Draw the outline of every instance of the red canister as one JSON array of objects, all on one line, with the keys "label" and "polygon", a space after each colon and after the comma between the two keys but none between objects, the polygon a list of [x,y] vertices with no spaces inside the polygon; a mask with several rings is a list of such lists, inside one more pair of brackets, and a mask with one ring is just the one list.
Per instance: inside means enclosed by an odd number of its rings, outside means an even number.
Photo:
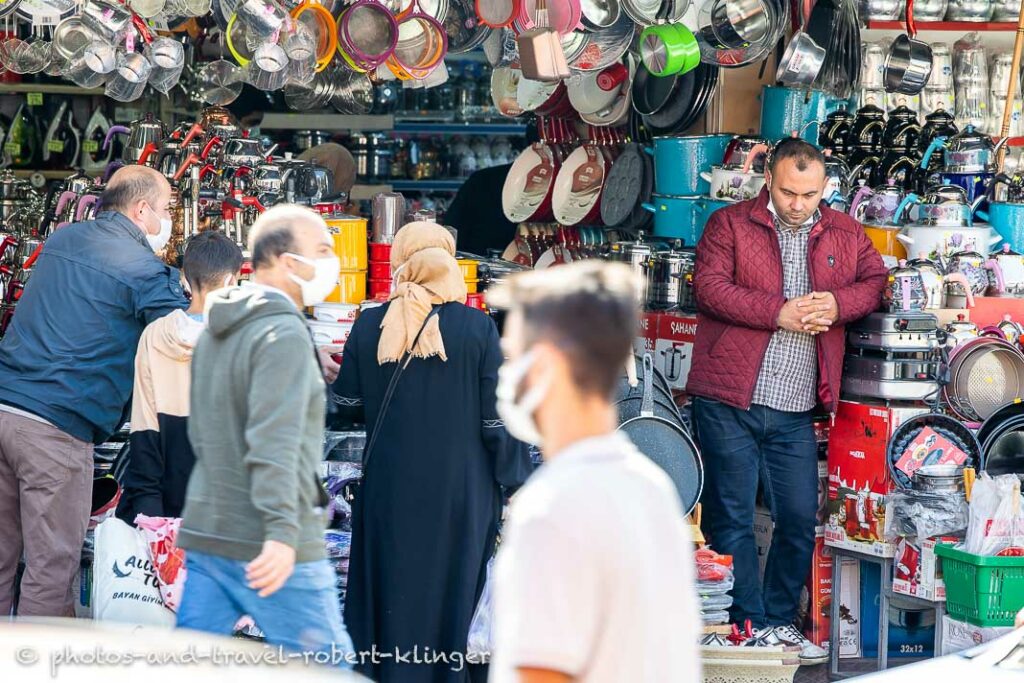
[{"label": "red canister", "polygon": [[392,245],[388,243],[369,243],[369,259],[373,262],[386,263],[390,264],[390,254]]}]

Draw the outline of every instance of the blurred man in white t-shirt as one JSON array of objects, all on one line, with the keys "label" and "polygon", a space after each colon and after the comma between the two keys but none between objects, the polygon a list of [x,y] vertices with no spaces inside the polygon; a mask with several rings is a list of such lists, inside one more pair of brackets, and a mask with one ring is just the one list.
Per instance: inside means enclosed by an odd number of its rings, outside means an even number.
[{"label": "blurred man in white t-shirt", "polygon": [[498,411],[511,435],[541,447],[546,461],[514,499],[496,563],[493,657],[490,674],[491,683],[543,683],[569,681],[620,683],[695,683],[701,679],[698,652],[699,623],[691,541],[675,487],[662,470],[640,453],[624,434],[616,433],[617,414],[610,400],[631,350],[637,327],[636,282],[626,266],[594,262],[519,275],[492,298],[509,309],[503,344],[508,357],[497,382]]}]

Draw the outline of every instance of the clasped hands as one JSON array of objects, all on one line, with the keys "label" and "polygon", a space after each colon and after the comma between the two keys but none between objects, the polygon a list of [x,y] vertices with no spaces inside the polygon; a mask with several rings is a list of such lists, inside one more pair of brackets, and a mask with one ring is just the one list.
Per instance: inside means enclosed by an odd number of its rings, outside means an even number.
[{"label": "clasped hands", "polygon": [[788,300],[779,313],[777,323],[780,328],[792,331],[807,333],[813,335],[828,331],[835,322],[838,316],[838,306],[834,295],[830,292],[813,292],[806,295]]}]

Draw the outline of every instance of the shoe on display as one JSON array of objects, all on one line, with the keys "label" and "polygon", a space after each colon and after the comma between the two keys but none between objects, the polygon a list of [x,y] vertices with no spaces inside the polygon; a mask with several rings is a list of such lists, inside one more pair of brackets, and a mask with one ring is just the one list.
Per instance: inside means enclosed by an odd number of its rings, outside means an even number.
[{"label": "shoe on display", "polygon": [[699,641],[701,646],[726,647],[732,647],[736,645],[729,637],[718,633],[708,633]]},{"label": "shoe on display", "polygon": [[828,651],[816,645],[806,638],[801,632],[791,625],[765,628],[757,630],[753,639],[746,644],[750,646],[783,646],[798,651],[801,665],[814,665],[828,662]]}]

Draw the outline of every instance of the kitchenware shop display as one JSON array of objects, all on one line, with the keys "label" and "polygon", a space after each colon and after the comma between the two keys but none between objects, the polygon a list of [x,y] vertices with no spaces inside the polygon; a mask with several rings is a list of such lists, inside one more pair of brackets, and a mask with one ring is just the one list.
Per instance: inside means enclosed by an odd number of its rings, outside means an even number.
[{"label": "kitchenware shop display", "polygon": [[845,159],[849,151],[848,142],[849,134],[856,116],[848,110],[846,104],[841,104],[838,109],[828,114],[823,124],[819,126],[817,144],[824,150],[831,151],[831,156],[840,159]]},{"label": "kitchenware shop display", "polygon": [[680,498],[684,514],[689,514],[698,503],[703,486],[703,469],[696,445],[680,421],[658,416],[655,411],[655,395],[653,377],[653,360],[649,354],[644,357],[644,386],[639,415],[628,419],[620,424],[618,430],[624,433],[637,446],[638,450],[664,470],[675,486]]},{"label": "kitchenware shop display", "polygon": [[641,230],[648,230],[651,221],[649,216],[641,205],[650,199],[654,186],[654,167],[653,160],[643,147],[635,143],[624,144],[621,152],[608,172],[600,203],[600,217],[603,224],[627,234],[631,234]]},{"label": "kitchenware shop display", "polygon": [[990,21],[994,10],[992,0],[949,0],[946,19],[950,21],[977,22],[985,22]]},{"label": "kitchenware shop display", "polygon": [[776,3],[771,0],[704,0],[698,4],[695,35],[700,49],[702,62],[718,66],[735,67],[761,60],[774,48],[783,34],[790,18],[789,3]]},{"label": "kitchenware shop display", "polygon": [[875,225],[864,223],[863,228],[865,233],[879,252],[886,266],[890,268],[895,267],[901,259],[906,259],[908,255],[906,248],[898,238],[903,226]]},{"label": "kitchenware shop display", "polygon": [[936,227],[970,227],[974,221],[974,215],[984,198],[977,198],[973,205],[967,201],[966,191],[960,186],[947,183],[942,185],[933,186],[924,196],[914,202],[914,207],[911,211],[915,224]]},{"label": "kitchenware shop display", "polygon": [[988,135],[980,131],[974,125],[966,125],[962,131],[951,137],[946,141],[944,156],[944,171],[948,174],[981,174],[995,172],[998,153],[1007,142],[1005,138],[996,142]]},{"label": "kitchenware shop display", "polygon": [[551,212],[551,197],[554,187],[554,182],[564,157],[557,148],[544,142],[537,142],[523,150],[513,164],[506,178],[502,193],[502,205],[506,218],[515,223],[543,220],[549,220],[554,217]]},{"label": "kitchenware shop display", "polygon": [[601,197],[608,171],[611,166],[607,151],[589,141],[573,150],[560,167],[556,177],[551,199],[553,216],[561,225],[591,224],[600,217]]},{"label": "kitchenware shop display", "polygon": [[373,0],[358,0],[346,8],[337,20],[337,51],[344,61],[354,69],[364,72],[370,72],[382,65],[392,56],[399,39],[398,22],[386,6]]},{"label": "kitchenware shop display", "polygon": [[969,251],[985,254],[1002,239],[998,234],[993,235],[992,229],[988,225],[979,224],[969,227],[937,227],[910,224],[904,226],[897,239],[904,244],[908,254],[924,254],[931,259],[944,260],[961,251]]},{"label": "kitchenware shop display", "polygon": [[795,131],[808,142],[816,143],[819,133],[817,122],[825,121],[830,113],[839,109],[841,100],[822,91],[772,86],[763,86],[761,94],[761,107],[760,126],[761,136],[773,142],[789,136]]},{"label": "kitchenware shop display", "polygon": [[1024,253],[1024,204],[1019,203],[989,202],[985,210],[978,210],[978,218],[989,223],[1000,239],[1006,242],[1013,251]]},{"label": "kitchenware shop display", "polygon": [[889,400],[923,400],[937,393],[938,359],[935,353],[939,346],[936,316],[919,311],[902,311],[897,313],[881,312],[870,314],[847,329],[848,348],[844,360],[842,390],[844,395]]},{"label": "kitchenware shop display", "polygon": [[[990,254],[990,259],[994,261],[998,267],[998,272],[1001,277],[1001,282],[995,276],[995,269],[990,270],[989,287],[986,296],[1024,298],[1024,255],[1012,250],[1009,243],[1004,243],[1000,249]],[[1016,341],[1016,333],[1011,341]]]},{"label": "kitchenware shop display", "polygon": [[[653,396],[653,411],[655,416],[682,425],[682,421],[667,382],[665,375],[652,365],[645,368],[643,357],[634,357],[636,386],[632,384],[634,378],[628,373],[620,378],[615,397],[615,406],[620,424],[641,414],[645,393],[649,391]],[[649,380],[651,385],[649,390],[646,385]]]},{"label": "kitchenware shop display", "polygon": [[681,240],[684,245],[691,248],[696,246],[703,234],[708,218],[713,211],[731,204],[732,202],[713,200],[707,197],[680,197],[655,194],[650,201],[643,204],[644,209],[654,216],[654,236],[659,238]]},{"label": "kitchenware shop display", "polygon": [[701,177],[711,185],[709,195],[712,199],[735,202],[753,199],[758,195],[765,184],[765,178],[763,173],[752,170],[754,156],[756,151],[750,154],[742,166],[713,165],[710,173],[702,172]]},{"label": "kitchenware shop display", "polygon": [[[525,77],[534,80],[547,82],[558,81],[569,76],[569,67],[562,46],[560,34],[569,32],[579,19],[576,15],[576,22],[557,11],[564,8],[579,10],[578,1],[574,2],[556,3],[555,17],[551,17],[546,0],[527,0],[523,5],[523,14],[532,18],[533,26],[518,35],[517,40],[520,57],[520,67]],[[526,8],[528,2],[533,2],[534,14],[529,14]]]},{"label": "kitchenware shop display", "polygon": [[870,225],[901,225],[908,210],[917,199],[916,195],[904,193],[902,187],[898,186],[894,178],[890,178],[883,184],[872,189],[865,185],[860,186],[852,197],[849,214],[858,220]]},{"label": "kitchenware shop display", "polygon": [[982,423],[1000,408],[1020,397],[1024,391],[1024,357],[1018,347],[1003,339],[985,336],[979,336],[957,345],[950,354],[949,365],[950,383],[944,388],[943,397],[952,412],[964,421],[974,424]]},{"label": "kitchenware shop display", "polygon": [[658,24],[645,27],[640,37],[641,58],[645,67],[654,75],[660,77],[692,71],[700,63],[700,51],[695,37],[690,29],[681,24]]},{"label": "kitchenware shop display", "polygon": [[[954,417],[936,412],[932,412],[910,418],[897,427],[892,434],[887,449],[887,459],[890,474],[899,489],[936,490],[956,490],[957,482],[963,486],[963,468],[970,467],[980,470],[984,461],[983,450],[978,438],[964,423]],[[960,451],[964,461],[956,465],[941,465],[931,462],[944,456],[955,457],[953,453],[948,454],[930,449],[910,454],[916,464],[925,463],[910,476],[899,464],[905,460],[905,455],[919,440],[925,430],[947,440],[952,447]],[[930,448],[926,441],[922,446]]]},{"label": "kitchenware shop display", "polygon": [[644,236],[641,232],[637,240],[613,242],[610,246],[608,254],[608,260],[624,263],[632,269],[641,285],[638,289],[638,302],[641,306],[645,304],[648,298],[647,283],[648,283],[647,272],[650,266],[650,259],[655,251],[664,251],[668,249],[668,245],[662,242],[644,242]]},{"label": "kitchenware shop display", "polygon": [[776,81],[787,87],[808,87],[813,84],[824,63],[826,55],[825,48],[821,47],[807,34],[802,31],[797,31],[791,40],[779,63],[776,74]]},{"label": "kitchenware shop display", "polygon": [[993,476],[1008,474],[1021,474],[1024,470],[1024,402],[1015,401],[1001,407],[987,418],[976,434],[983,453],[984,471]]}]

